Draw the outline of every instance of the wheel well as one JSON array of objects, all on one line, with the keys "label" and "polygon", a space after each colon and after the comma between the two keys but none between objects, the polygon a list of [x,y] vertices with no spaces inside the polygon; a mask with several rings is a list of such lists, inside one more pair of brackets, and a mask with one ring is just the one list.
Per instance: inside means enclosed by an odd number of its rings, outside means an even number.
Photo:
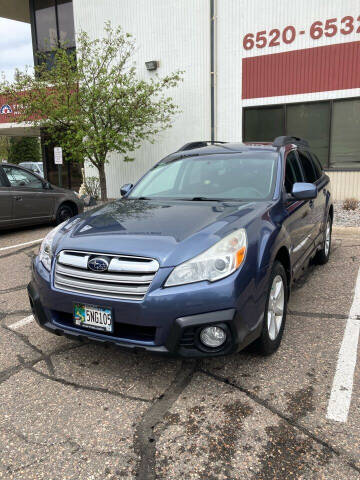
[{"label": "wheel well", "polygon": [[57,211],[63,206],[68,206],[72,209],[73,215],[76,215],[78,213],[78,209],[75,203],[70,201],[64,201],[58,206],[58,210]]},{"label": "wheel well", "polygon": [[290,291],[291,275],[291,269],[290,256],[288,251],[286,247],[285,246],[280,248],[280,249],[277,253],[275,259],[275,261],[279,261],[283,266],[286,272],[288,283],[288,291]]},{"label": "wheel well", "polygon": [[329,211],[329,215],[331,219],[332,224],[333,222],[333,216],[334,214],[333,205],[331,205]]}]

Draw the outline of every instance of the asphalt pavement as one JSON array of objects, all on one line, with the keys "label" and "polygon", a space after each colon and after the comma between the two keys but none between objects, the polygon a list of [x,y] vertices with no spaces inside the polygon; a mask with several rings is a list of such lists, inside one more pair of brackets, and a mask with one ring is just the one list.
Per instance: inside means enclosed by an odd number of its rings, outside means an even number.
[{"label": "asphalt pavement", "polygon": [[360,358],[356,336],[360,326],[360,235],[357,229],[336,229],[331,259],[326,266],[310,266],[292,292],[285,332],[281,348],[271,357],[260,357],[250,348],[233,356],[198,361],[169,358],[143,353],[133,353],[95,343],[79,343],[49,334],[38,327],[33,320],[26,292],[32,258],[38,251],[38,242],[51,227],[40,227],[0,233],[0,479],[13,480],[172,479],[197,480],[360,479]]}]

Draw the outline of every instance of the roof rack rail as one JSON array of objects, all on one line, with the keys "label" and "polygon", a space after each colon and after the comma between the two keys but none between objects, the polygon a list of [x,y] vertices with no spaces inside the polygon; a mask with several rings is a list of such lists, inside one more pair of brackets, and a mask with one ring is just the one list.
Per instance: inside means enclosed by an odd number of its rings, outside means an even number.
[{"label": "roof rack rail", "polygon": [[273,144],[274,147],[281,147],[289,144],[293,144],[304,147],[309,147],[309,143],[305,140],[299,137],[289,136],[279,136],[274,139]]},{"label": "roof rack rail", "polygon": [[198,148],[207,147],[205,146],[216,144],[224,144],[228,142],[218,141],[195,141],[193,142],[187,143],[177,150],[177,152],[195,149]]}]

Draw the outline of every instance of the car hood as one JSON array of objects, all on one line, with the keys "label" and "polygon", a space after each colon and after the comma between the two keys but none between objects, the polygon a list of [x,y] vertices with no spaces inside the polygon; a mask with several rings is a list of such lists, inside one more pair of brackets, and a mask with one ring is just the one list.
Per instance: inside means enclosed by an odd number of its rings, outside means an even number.
[{"label": "car hood", "polygon": [[226,235],[238,228],[247,227],[255,218],[259,218],[269,206],[269,202],[226,202],[156,201],[123,199],[98,208],[71,221],[66,228],[59,232],[55,240],[55,254],[64,249],[71,249],[92,252],[99,252],[149,257],[157,259],[161,266],[173,266],[189,259],[209,248]]}]

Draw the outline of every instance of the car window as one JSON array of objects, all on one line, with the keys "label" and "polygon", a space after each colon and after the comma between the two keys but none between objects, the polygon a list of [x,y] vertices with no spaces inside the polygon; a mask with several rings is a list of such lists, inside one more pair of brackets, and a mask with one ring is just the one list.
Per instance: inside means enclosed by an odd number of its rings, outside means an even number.
[{"label": "car window", "polygon": [[0,167],[0,187],[4,187],[8,185],[5,182],[5,178],[3,178],[3,175],[1,169]]},{"label": "car window", "polygon": [[42,188],[43,185],[41,180],[36,177],[29,172],[15,167],[11,167],[5,166],[3,168],[12,187],[20,187],[32,189]]},{"label": "car window", "polygon": [[310,155],[313,162],[313,165],[315,169],[318,178],[320,178],[323,174],[323,169],[319,159],[318,158],[312,151],[310,154]]},{"label": "car window", "polygon": [[305,179],[305,181],[311,183],[315,183],[319,177],[316,172],[312,161],[306,152],[298,151],[300,163],[301,164]]},{"label": "car window", "polygon": [[289,152],[286,159],[285,176],[285,189],[287,193],[292,193],[293,184],[297,182],[302,182],[303,180],[302,174],[296,157],[295,152]]}]

